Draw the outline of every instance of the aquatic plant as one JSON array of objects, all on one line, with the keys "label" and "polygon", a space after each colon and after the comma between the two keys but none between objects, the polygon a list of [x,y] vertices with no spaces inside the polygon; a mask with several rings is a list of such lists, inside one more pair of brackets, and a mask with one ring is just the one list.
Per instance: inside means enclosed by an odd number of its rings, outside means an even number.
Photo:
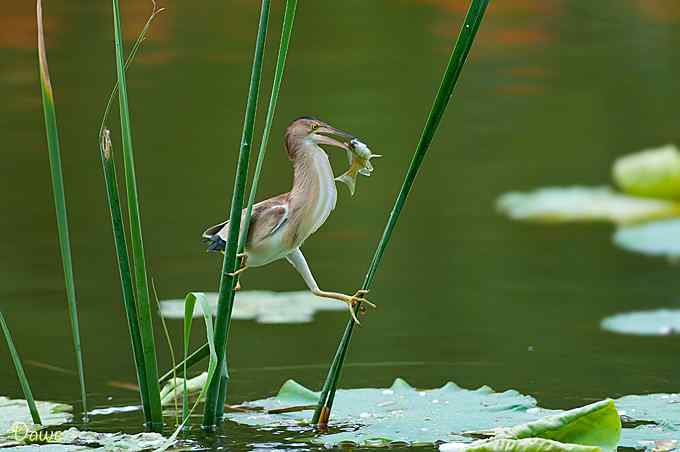
[{"label": "aquatic plant", "polygon": [[[270,99],[254,174],[245,214],[242,220],[243,195],[254,125],[261,73],[262,59],[268,23],[270,0],[263,0],[257,37],[241,145],[230,215],[230,226],[224,258],[218,301],[215,339],[219,359],[226,363],[220,366],[219,382],[213,382],[207,396],[203,426],[211,426],[222,417],[228,382],[226,358],[226,353],[222,350],[226,345],[233,306],[235,278],[228,274],[234,272],[237,255],[241,255],[245,248],[249,225],[262,167],[266,153],[271,128],[280,90],[298,0],[287,0],[284,15],[279,49]],[[242,224],[244,229],[239,231]]]},{"label": "aquatic plant", "polygon": [[[117,180],[115,164],[109,130],[106,127],[106,122],[119,87],[119,83],[117,80],[108,99],[102,119],[99,132],[100,144],[100,154],[105,181],[114,237],[114,242],[124,304],[133,351],[133,356],[140,394],[146,423],[150,425],[152,421],[151,414],[151,405],[148,388],[146,365],[144,359],[144,353],[140,331],[129,257]],[[152,12],[132,48],[125,64],[125,70],[130,65],[140,47],[153,20],[157,14],[164,11],[153,2]]]},{"label": "aquatic plant", "polygon": [[[375,274],[382,260],[386,248],[391,238],[396,223],[434,136],[451,96],[488,4],[488,0],[472,0],[433,104],[415,152],[401,188],[397,196],[395,203],[364,280],[362,289],[369,290]],[[350,319],[346,327],[326,378],[312,422],[324,427],[328,421],[341,371],[352,334],[355,322]],[[355,312],[359,311],[361,302],[355,308]]]},{"label": "aquatic plant", "polygon": [[150,403],[147,384],[146,369],[144,362],[144,353],[141,338],[138,319],[126,240],[125,236],[123,218],[119,198],[117,179],[109,130],[104,128],[101,139],[100,152],[105,181],[114,237],[114,242],[125,310],[132,344],[133,354],[142,404],[146,422],[150,424]]},{"label": "aquatic plant", "polygon": [[77,368],[80,385],[82,408],[85,420],[87,420],[87,408],[85,382],[76,297],[73,267],[63,178],[60,147],[54,98],[48,67],[43,25],[43,14],[41,0],[37,0],[36,6],[37,16],[37,30],[38,54],[41,92],[51,174],[52,188],[55,205],[59,240],[66,290]]},{"label": "aquatic plant", "polygon": [[114,37],[118,87],[125,183],[126,188],[136,292],[137,311],[139,318],[139,327],[141,339],[146,381],[146,390],[148,396],[150,427],[159,429],[163,424],[161,408],[155,345],[151,315],[151,308],[141,226],[141,220],[136,180],[132,136],[129,112],[121,27],[120,9],[118,0],[112,0],[114,27]]},{"label": "aquatic plant", "polygon": [[19,356],[11,336],[9,328],[6,322],[2,311],[0,311],[0,325],[8,347],[22,391],[27,402],[33,423],[38,425],[42,424],[35,401],[33,397],[29,382],[24,370]]}]

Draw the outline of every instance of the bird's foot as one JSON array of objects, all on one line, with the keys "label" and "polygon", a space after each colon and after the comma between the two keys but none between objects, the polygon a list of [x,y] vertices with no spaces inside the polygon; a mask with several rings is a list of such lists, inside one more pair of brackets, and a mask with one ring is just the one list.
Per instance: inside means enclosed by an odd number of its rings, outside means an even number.
[{"label": "bird's foot", "polygon": [[242,287],[241,286],[240,280],[237,280],[236,285],[234,288],[234,291],[240,291]]},{"label": "bird's foot", "polygon": [[[359,289],[352,296],[344,294],[332,292],[327,292],[319,290],[313,292],[318,296],[338,300],[346,303],[350,312],[352,318],[357,324],[361,324],[356,315],[355,308],[360,303],[364,303],[373,308],[377,306],[365,298],[365,296],[369,291],[365,289]],[[361,312],[365,312],[364,306],[361,307]]]},{"label": "bird's foot", "polygon": [[248,267],[244,265],[244,266],[233,272],[228,273],[226,274],[232,277],[235,277],[239,275],[248,269]]},{"label": "bird's foot", "polygon": [[240,263],[240,268],[234,272],[228,273],[227,274],[232,277],[236,277],[238,275],[242,273],[248,268],[247,265],[247,254],[245,253],[240,253],[238,254],[237,254],[236,258],[241,260]]}]

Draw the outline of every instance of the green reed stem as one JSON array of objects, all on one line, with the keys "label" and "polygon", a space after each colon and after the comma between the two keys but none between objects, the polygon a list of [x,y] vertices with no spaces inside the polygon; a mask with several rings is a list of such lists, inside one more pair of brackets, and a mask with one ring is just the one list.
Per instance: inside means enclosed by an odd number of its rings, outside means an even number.
[{"label": "green reed stem", "polygon": [[74,278],[65,195],[56,113],[53,92],[49,74],[43,28],[43,16],[41,0],[37,0],[38,57],[39,59],[40,79],[42,99],[51,173],[52,187],[55,205],[59,239],[66,289],[69,313],[81,392],[82,407],[84,420],[87,421],[87,408],[84,372]]},{"label": "green reed stem", "polygon": [[[244,252],[249,232],[249,227],[261,172],[266,152],[283,76],[285,65],[298,0],[287,0],[284,16],[280,43],[273,83],[266,119],[252,183],[245,214],[242,220],[242,229],[239,236],[238,251],[239,255]],[[217,415],[218,419],[223,416],[224,403],[226,397],[227,379],[222,377]],[[233,302],[230,306],[229,319],[230,319]]]},{"label": "green reed stem", "polygon": [[[100,155],[105,179],[115,245],[124,304],[133,351],[133,356],[146,424],[151,424],[150,401],[148,393],[146,371],[136,306],[126,238],[121,207],[115,165],[109,131],[106,127],[106,122],[118,90],[118,79],[109,96],[101,122],[99,131],[100,145]],[[132,48],[125,63],[126,71],[136,55],[144,40],[150,26],[156,15],[163,11],[163,7],[159,9],[154,1],[152,12]]]},{"label": "green reed stem", "polygon": [[152,321],[150,300],[143,243],[140,212],[135,171],[133,147],[127,91],[119,4],[118,0],[112,0],[114,23],[114,35],[119,94],[119,101],[124,167],[127,195],[136,290],[136,296],[147,381],[147,387],[150,405],[151,428],[160,429],[163,425],[155,345]]},{"label": "green reed stem", "polygon": [[13,341],[2,311],[0,311],[0,327],[4,335],[10,354],[12,360],[25,398],[27,402],[34,425],[35,424],[40,425],[42,424],[36,404],[27,378],[17,351]]},{"label": "green reed stem", "polygon": [[[395,203],[364,280],[362,288],[368,290],[371,285],[376,272],[382,260],[386,248],[389,242],[399,216],[447,106],[488,4],[489,0],[472,0],[465,19],[449,61],[434,102],[402,186],[395,201]],[[354,321],[350,319],[347,325],[325,381],[318,404],[313,417],[312,422],[322,427],[327,425],[342,367],[351,338],[354,325]],[[358,312],[360,305],[354,308]]]},{"label": "green reed stem", "polygon": [[146,423],[151,424],[150,402],[149,398],[143,348],[141,339],[130,266],[122,213],[120,204],[116,172],[109,130],[103,128],[100,150],[102,165],[104,174],[111,217],[117,260],[125,310],[130,334],[137,377]]},{"label": "green reed stem", "polygon": [[[286,59],[297,6],[297,0],[287,0],[279,49],[272,90],[263,133],[253,179],[243,223],[244,225],[239,237],[238,253],[242,253],[245,249],[245,239],[248,234],[249,225],[258,185],[268,143],[281,85],[283,77]],[[190,367],[209,356],[209,349],[208,344],[204,344],[186,357],[183,361],[160,377],[160,383],[164,382],[171,378],[174,373],[185,367]],[[218,404],[218,409],[223,408],[223,404]]]},{"label": "green reed stem", "polygon": [[[125,70],[127,70],[134,59],[144,40],[152,22],[158,14],[165,10],[165,8],[158,8],[156,3],[152,1],[153,7],[152,12],[150,16],[147,20],[142,30],[138,36],[125,62]],[[106,126],[106,122],[114,101],[115,97],[118,92],[119,83],[117,79],[116,82],[109,96],[100,125],[98,137],[101,139]]]},{"label": "green reed stem", "polygon": [[220,278],[220,283],[215,332],[215,341],[219,372],[211,379],[206,398],[203,421],[204,428],[213,428],[220,411],[216,408],[226,392],[227,378],[226,371],[226,345],[233,302],[236,279],[231,274],[235,271],[238,240],[240,229],[244,195],[259,92],[263,56],[269,17],[270,0],[262,0],[260,17],[251,76],[245,117],[230,212],[230,225]]}]

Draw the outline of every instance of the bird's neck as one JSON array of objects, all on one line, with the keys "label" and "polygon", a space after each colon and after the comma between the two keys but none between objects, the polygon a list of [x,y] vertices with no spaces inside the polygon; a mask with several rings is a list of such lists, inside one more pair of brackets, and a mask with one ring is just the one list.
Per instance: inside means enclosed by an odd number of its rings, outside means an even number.
[{"label": "bird's neck", "polygon": [[300,213],[300,238],[303,240],[318,229],[325,221],[335,206],[337,195],[333,172],[326,152],[314,143],[307,143],[299,149],[293,162],[294,174],[293,188],[290,193],[291,210]]}]

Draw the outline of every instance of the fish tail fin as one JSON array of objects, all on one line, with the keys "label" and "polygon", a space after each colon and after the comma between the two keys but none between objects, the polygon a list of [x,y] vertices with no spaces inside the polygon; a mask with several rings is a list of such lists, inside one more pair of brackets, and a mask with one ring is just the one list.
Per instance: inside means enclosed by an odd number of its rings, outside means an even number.
[{"label": "fish tail fin", "polygon": [[335,179],[335,180],[343,183],[346,184],[349,189],[351,196],[354,196],[356,183],[356,178],[351,176],[348,171]]}]

